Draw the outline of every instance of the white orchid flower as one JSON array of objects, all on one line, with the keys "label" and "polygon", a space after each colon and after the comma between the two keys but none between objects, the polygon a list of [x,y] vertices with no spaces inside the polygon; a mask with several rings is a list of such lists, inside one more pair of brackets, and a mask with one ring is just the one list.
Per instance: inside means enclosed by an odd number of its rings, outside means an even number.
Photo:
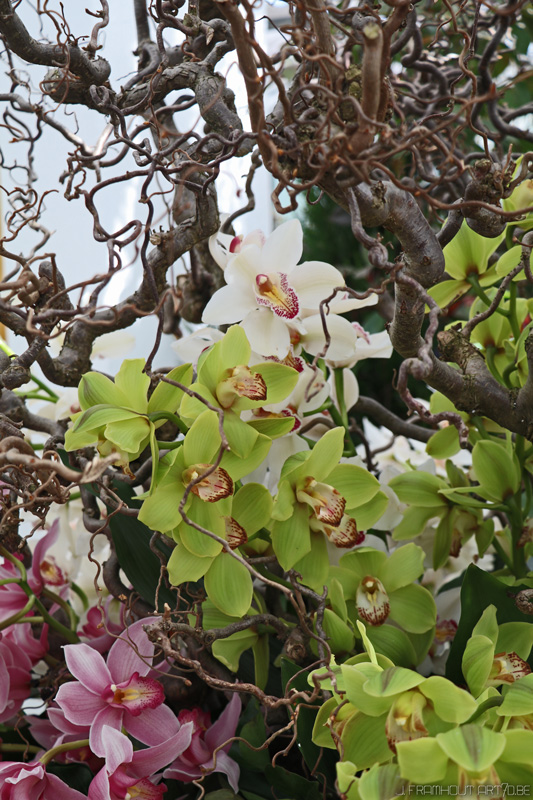
[{"label": "white orchid flower", "polygon": [[325,357],[327,365],[333,368],[350,368],[360,361],[369,358],[390,358],[393,350],[389,335],[387,331],[383,331],[375,334],[370,334],[363,329],[358,323],[351,323],[356,335],[356,344],[354,352],[351,357],[335,361],[333,355],[329,350]]},{"label": "white orchid flower", "polygon": [[[300,221],[291,220],[278,227],[267,239],[257,231],[243,239],[235,236],[230,242],[226,236],[218,234],[211,243],[211,250],[218,263],[224,268],[224,275],[227,285],[214,294],[205,308],[202,321],[214,325],[230,324],[241,322],[253,349],[263,355],[284,358],[288,353],[292,343],[300,342],[309,353],[316,354],[324,348],[325,338],[319,311],[320,302],[328,298],[336,289],[345,285],[342,275],[335,267],[324,262],[310,261],[298,264],[303,252],[303,236]],[[332,337],[333,358],[346,357],[352,353],[356,337],[348,321],[335,315],[337,310],[346,311],[376,302],[378,298],[370,296],[363,301],[350,299],[345,296],[332,302],[326,321]]]}]

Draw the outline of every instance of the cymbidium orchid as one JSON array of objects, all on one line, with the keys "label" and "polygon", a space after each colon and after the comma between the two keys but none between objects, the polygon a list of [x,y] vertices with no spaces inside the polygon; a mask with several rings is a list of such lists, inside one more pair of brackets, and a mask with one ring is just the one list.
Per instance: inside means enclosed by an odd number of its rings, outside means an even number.
[{"label": "cymbidium orchid", "polygon": [[[258,235],[245,239],[222,240],[226,248],[216,244],[217,236],[212,246],[212,251],[222,267],[227,285],[215,293],[204,310],[203,321],[215,325],[241,322],[253,349],[264,355],[286,356],[291,346],[291,336],[302,342],[309,353],[316,354],[325,346],[325,339],[318,304],[333,294],[334,290],[344,286],[344,280],[340,272],[330,264],[314,261],[298,264],[303,250],[302,229],[298,220],[292,220],[280,226],[266,239]],[[333,357],[350,356],[356,338],[348,322],[336,314],[376,302],[376,296],[364,300],[338,299],[332,301],[328,318],[331,325]]]},{"label": "cymbidium orchid", "polygon": [[4,761],[0,763],[0,800],[26,800],[26,798],[33,800],[86,800],[86,795],[70,787],[54,774],[47,772],[41,761],[34,761],[29,763]]},{"label": "cymbidium orchid", "polygon": [[217,556],[223,545],[183,521],[179,508],[188,486],[191,486],[183,511],[193,523],[212,532],[221,538],[225,538],[226,527],[225,518],[231,516],[231,500],[234,490],[234,483],[256,467],[262,461],[269,449],[272,440],[255,432],[253,449],[244,459],[227,450],[217,464],[221,446],[218,415],[213,411],[206,410],[196,419],[178,450],[174,450],[161,460],[155,492],[145,500],[139,514],[139,519],[152,529],[164,532],[173,530],[188,550],[198,556]]},{"label": "cymbidium orchid", "polygon": [[240,770],[236,762],[227,755],[231,744],[231,739],[235,733],[241,709],[241,701],[239,695],[235,693],[218,719],[213,724],[209,713],[197,708],[181,711],[178,716],[178,722],[183,725],[192,723],[193,729],[191,744],[163,773],[165,779],[176,779],[185,783],[193,781],[213,772],[219,772],[225,774],[233,790],[237,793]]},{"label": "cymbidium orchid", "polygon": [[[341,557],[338,567],[330,567],[330,578],[335,578],[340,582],[349,608],[353,608],[354,624],[359,618],[368,625],[367,636],[381,652],[388,656],[393,653],[397,663],[413,666],[423,660],[432,642],[436,615],[435,601],[429,591],[415,582],[423,571],[424,551],[412,543],[395,549],[389,556],[385,553],[368,547],[362,547]],[[422,636],[415,636],[416,651],[409,634],[426,634]]]},{"label": "cymbidium orchid", "polygon": [[[143,371],[145,364],[143,358],[124,361],[113,381],[101,373],[89,372],[82,377],[79,388],[79,400],[82,411],[73,415],[74,425],[65,434],[65,449],[72,450],[95,444],[103,457],[115,451],[119,457],[116,463],[125,468],[150,444],[154,460],[157,461],[157,446],[154,431],[163,424],[166,418],[177,410],[183,395],[183,390],[161,380],[148,400],[147,396],[151,378]],[[192,365],[186,364],[171,371],[166,377],[185,386],[192,380]]]},{"label": "cymbidium orchid", "polygon": [[148,641],[142,625],[155,620],[145,619],[132,624],[111,648],[106,661],[97,651],[85,644],[68,645],[64,647],[67,666],[75,680],[61,685],[55,699],[68,721],[80,726],[90,726],[89,741],[92,752],[101,757],[106,757],[106,746],[104,730],[107,726],[119,731],[123,728],[134,737],[145,744],[153,745],[157,744],[179,732],[175,716],[169,707],[163,704],[164,694],[161,684],[156,680],[148,676],[151,670],[150,661],[154,652],[154,645]]},{"label": "cymbidium orchid", "polygon": [[495,605],[489,605],[474,628],[465,648],[462,661],[463,674],[472,693],[476,698],[489,686],[509,685],[531,673],[531,669],[526,660],[529,656],[533,645],[533,627],[527,622],[509,622],[498,625],[496,617],[497,611]]},{"label": "cymbidium orchid", "polygon": [[[275,553],[282,567],[286,570],[294,568],[303,576],[305,582],[312,587],[321,587],[326,580],[328,569],[325,536],[341,548],[352,547],[361,541],[360,530],[366,528],[373,520],[369,505],[379,493],[379,483],[367,470],[352,464],[339,464],[343,449],[344,429],[336,428],[325,434],[310,452],[299,453],[289,458],[282,470],[278,493],[275,499],[273,513],[272,542]],[[382,511],[381,504],[375,503],[374,520],[381,516]],[[356,521],[359,515],[364,521],[364,525]]]},{"label": "cymbidium orchid", "polygon": [[[189,581],[196,581],[203,577],[207,595],[217,608],[233,617],[242,617],[247,613],[251,605],[253,590],[252,579],[246,567],[223,548],[217,554],[200,556],[189,550],[183,538],[177,533],[179,542],[172,552],[167,566],[169,578],[172,585],[178,586]],[[248,483],[237,491],[227,511],[222,517],[224,532],[223,538],[227,541],[231,550],[242,556],[242,548],[260,529],[269,524],[272,507],[272,498],[267,489],[259,484]]]},{"label": "cymbidium orchid", "polygon": [[156,773],[182,755],[190,747],[195,725],[191,722],[179,720],[179,731],[157,745],[134,751],[130,741],[112,728],[105,727],[103,733],[108,751],[113,753],[113,763],[108,762],[93,779],[89,787],[88,796],[89,800],[127,800],[132,797],[138,800],[159,800],[165,792],[167,787],[159,782],[159,777]]},{"label": "cymbidium orchid", "polygon": [[[255,445],[258,433],[266,432],[269,437],[280,436],[290,431],[294,423],[290,417],[268,422],[261,417],[254,417],[245,423],[240,418],[241,412],[261,408],[263,404],[278,403],[288,397],[294,388],[298,379],[298,372],[291,367],[274,361],[266,361],[250,366],[251,348],[244,332],[239,326],[232,326],[221,341],[215,344],[199,358],[197,372],[197,378],[190,388],[216,408],[224,409],[224,430],[231,448],[238,456],[246,457]],[[196,397],[185,394],[180,407],[180,415],[190,425],[207,407]]]}]

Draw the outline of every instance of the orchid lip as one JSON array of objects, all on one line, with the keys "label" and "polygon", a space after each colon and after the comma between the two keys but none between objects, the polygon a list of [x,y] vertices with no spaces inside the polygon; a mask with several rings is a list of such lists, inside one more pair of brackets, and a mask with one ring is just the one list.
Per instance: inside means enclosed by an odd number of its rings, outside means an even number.
[{"label": "orchid lip", "polygon": [[289,284],[287,276],[283,273],[272,273],[268,274],[260,274],[256,276],[256,298],[259,305],[270,307],[276,315],[288,319],[293,319],[299,312],[299,305],[298,298],[295,292]]},{"label": "orchid lip", "polygon": [[119,684],[110,684],[103,693],[103,699],[111,706],[124,709],[134,716],[139,716],[146,708],[155,708],[163,703],[165,697],[163,688],[159,682],[150,678],[141,676],[136,671],[130,679]]},{"label": "orchid lip", "polygon": [[188,486],[193,481],[198,481],[191,488],[191,492],[206,502],[216,502],[233,494],[233,482],[227,471],[220,467],[213,469],[213,465],[201,463],[192,466],[185,470],[182,475],[183,485]]},{"label": "orchid lip", "polygon": [[388,617],[390,612],[390,604],[388,595],[380,580],[372,576],[367,576],[362,579],[356,593],[356,603],[358,615],[369,624],[375,626],[382,625]]},{"label": "orchid lip", "polygon": [[319,522],[336,527],[341,522],[346,504],[345,498],[332,486],[316,481],[313,477],[309,476],[305,479],[304,485],[296,493],[298,502],[302,503],[306,503],[312,507],[316,518]]}]

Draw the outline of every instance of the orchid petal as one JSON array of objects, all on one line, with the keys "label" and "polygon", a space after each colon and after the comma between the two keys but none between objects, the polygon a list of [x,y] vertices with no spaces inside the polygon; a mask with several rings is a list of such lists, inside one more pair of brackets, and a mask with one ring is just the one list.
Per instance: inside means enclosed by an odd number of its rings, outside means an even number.
[{"label": "orchid petal", "polygon": [[104,757],[106,762],[106,769],[111,775],[122,764],[131,762],[133,757],[133,746],[130,740],[123,734],[115,728],[105,725],[102,729],[102,734],[101,738],[105,751]]},{"label": "orchid petal", "polygon": [[255,283],[256,275],[261,272],[261,249],[255,244],[251,244],[232,256],[224,273],[224,277],[228,285],[236,286],[240,284],[252,287]]},{"label": "orchid petal", "polygon": [[230,701],[220,716],[214,724],[210,726],[205,735],[205,744],[212,750],[228,741],[235,733],[241,710],[242,705],[240,696],[234,692]]},{"label": "orchid petal", "polygon": [[124,727],[133,737],[144,744],[151,745],[158,745],[166,741],[176,734],[180,729],[180,725],[176,716],[172,710],[164,704],[152,709],[146,709],[140,716],[136,717],[129,715],[124,715]]},{"label": "orchid petal", "polygon": [[239,787],[238,783],[240,775],[240,769],[237,763],[232,759],[223,751],[217,751],[213,760],[209,765],[202,765],[208,772],[211,765],[214,772],[219,772],[225,774],[232,789],[237,792]]},{"label": "orchid petal", "polygon": [[[352,357],[355,353],[357,336],[356,332],[348,320],[334,314],[329,314],[326,318],[326,326],[331,340],[325,356],[328,360],[339,360]],[[303,321],[305,332],[301,337],[301,343],[305,350],[312,355],[317,355],[323,351],[326,343],[321,315],[306,317]]]},{"label": "orchid petal", "polygon": [[154,773],[165,766],[169,764],[183,753],[190,745],[194,726],[192,722],[182,724],[179,731],[174,736],[167,738],[159,744],[142,750],[138,750],[134,753],[131,767],[127,770],[132,776],[141,778]]},{"label": "orchid petal", "polygon": [[[71,788],[56,776],[50,773],[46,773],[47,787],[46,795],[41,795],[42,787],[40,787],[38,796],[45,798],[52,797],[56,800],[87,800],[85,795],[75,789]],[[15,798],[15,794],[13,794],[13,798]]]},{"label": "orchid petal", "polygon": [[65,645],[64,650],[65,658],[68,670],[80,683],[84,687],[94,694],[99,696],[112,681],[112,675],[100,653],[95,650],[85,643],[80,643],[73,645]]},{"label": "orchid petal", "polygon": [[290,282],[297,293],[301,307],[309,309],[318,310],[320,302],[325,300],[332,294],[334,289],[345,285],[345,281],[339,271],[331,265],[320,261],[308,261],[297,266],[290,272]]},{"label": "orchid petal", "polygon": [[378,295],[374,293],[365,298],[359,299],[346,295],[343,297],[340,293],[329,305],[330,313],[337,314],[342,314],[365,307],[376,305],[378,301]]},{"label": "orchid petal", "polygon": [[158,616],[139,620],[128,627],[111,647],[107,660],[111,678],[107,683],[121,683],[129,679],[134,672],[138,672],[142,676],[147,675],[151,670],[150,664],[144,663],[153,657],[154,646],[149,640],[143,628],[144,625],[152,624],[160,620]]},{"label": "orchid petal", "polygon": [[[38,571],[40,565],[44,559],[44,556],[47,551],[57,540],[60,530],[59,518],[56,518],[45,536],[38,541],[35,548],[33,556],[33,563],[38,569],[33,568],[34,578],[39,584],[39,592],[43,587],[43,582],[42,577]],[[32,584],[34,591],[36,590]]]},{"label": "orchid petal", "polygon": [[229,324],[241,321],[257,304],[252,284],[248,284],[244,285],[240,283],[222,287],[211,297],[204,310],[202,317],[202,322],[214,325]]},{"label": "orchid petal", "polygon": [[124,712],[106,704],[94,717],[92,721],[89,737],[89,744],[90,748],[94,754],[105,759],[107,750],[110,745],[109,732],[104,729],[109,728],[113,728],[119,733],[122,727]]},{"label": "orchid petal", "polygon": [[290,350],[290,332],[286,323],[268,308],[253,309],[242,320],[242,326],[253,350],[262,355],[284,358]]},{"label": "orchid petal", "polygon": [[303,234],[300,220],[293,219],[277,227],[266,240],[261,252],[261,259],[264,271],[273,271],[290,272],[298,263],[303,253]]},{"label": "orchid petal", "polygon": [[103,767],[91,781],[88,791],[88,796],[89,800],[110,800],[111,793],[108,773],[106,767]]}]

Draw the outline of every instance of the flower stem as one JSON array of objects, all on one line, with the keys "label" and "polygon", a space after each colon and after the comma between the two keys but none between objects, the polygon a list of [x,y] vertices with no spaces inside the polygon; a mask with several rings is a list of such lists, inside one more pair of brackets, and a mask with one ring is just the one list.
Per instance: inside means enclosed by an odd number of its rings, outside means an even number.
[{"label": "flower stem", "polygon": [[182,433],[186,434],[188,432],[188,428],[181,418],[178,415],[168,411],[159,411],[148,414],[148,417],[151,422],[155,422],[159,420],[165,419],[170,421],[174,423]]},{"label": "flower stem", "polygon": [[82,748],[83,747],[88,747],[89,743],[89,739],[83,739],[65,743],[53,748],[45,753],[39,760],[42,765],[45,766],[57,755],[61,753]]}]

